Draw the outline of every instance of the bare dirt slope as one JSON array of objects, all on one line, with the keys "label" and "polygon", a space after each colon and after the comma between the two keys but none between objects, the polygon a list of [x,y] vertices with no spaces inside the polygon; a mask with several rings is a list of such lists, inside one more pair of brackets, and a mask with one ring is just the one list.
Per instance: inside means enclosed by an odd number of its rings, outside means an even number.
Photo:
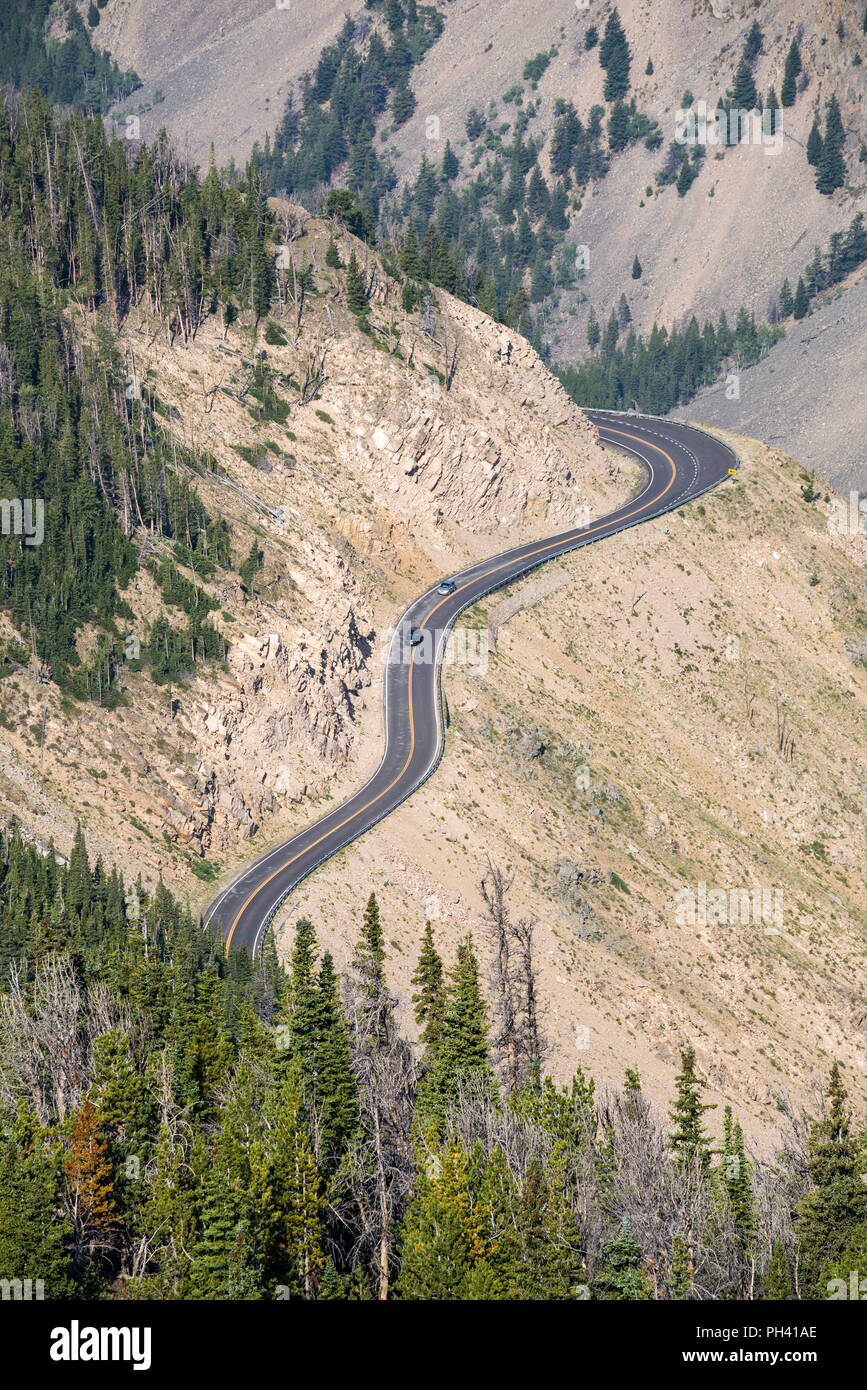
[{"label": "bare dirt slope", "polygon": [[[625,1067],[636,1062],[654,1099],[667,1104],[680,1046],[692,1039],[718,1105],[731,1100],[756,1137],[774,1132],[784,1100],[808,1100],[833,1056],[840,1058],[859,1105],[867,1099],[864,1053],[867,904],[862,866],[867,766],[867,588],[863,579],[867,537],[831,535],[823,502],[804,502],[798,465],[750,439],[726,435],[743,457],[739,479],[683,510],[578,553],[514,588],[524,610],[495,595],[465,620],[500,627],[485,668],[456,660],[443,681],[451,720],[445,756],[436,775],[410,802],[302,884],[285,913],[280,945],[288,951],[295,919],[309,914],[339,959],[346,961],[358,929],[361,897],[375,888],[385,920],[392,976],[411,1027],[411,975],[426,917],[448,959],[459,936],[471,930],[487,962],[480,882],[488,856],[514,874],[513,911],[536,920],[553,1073],[565,1078],[581,1063],[597,1076],[620,1082]],[[700,910],[701,891],[726,895],[720,921]],[[766,893],[759,913],[731,894],[757,889]],[[792,758],[779,753],[779,723],[795,740]]]},{"label": "bare dirt slope", "polygon": [[279,7],[275,0],[179,0],[108,0],[94,39],[109,50],[123,68],[134,67],[145,85],[126,105],[152,102],[159,89],[164,98],[141,118],[141,138],[151,141],[164,125],[177,147],[197,163],[206,164],[212,142],[219,164],[233,158],[242,165],[255,141],[260,142],[278,126],[290,85],[317,62],[320,51],[340,29],[345,14],[361,10],[360,0],[289,0]]},{"label": "bare dirt slope", "polygon": [[[727,398],[725,383],[700,394],[679,416],[762,437],[770,444],[785,449],[831,482],[839,493],[867,489],[864,441],[864,364],[867,359],[867,279],[862,278],[853,286],[832,296],[805,319],[789,326],[786,336],[766,359],[739,375],[739,398]],[[809,370],[809,386],[804,384]]]}]

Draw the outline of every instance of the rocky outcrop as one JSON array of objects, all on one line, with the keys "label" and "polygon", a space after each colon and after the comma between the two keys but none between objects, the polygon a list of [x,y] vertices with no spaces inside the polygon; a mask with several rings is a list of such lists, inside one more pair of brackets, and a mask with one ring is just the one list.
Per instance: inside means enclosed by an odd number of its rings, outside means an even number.
[{"label": "rocky outcrop", "polygon": [[470,306],[438,291],[440,314],[429,335],[417,339],[412,353],[421,370],[407,371],[397,383],[379,382],[380,389],[354,425],[348,466],[362,467],[383,503],[399,515],[437,517],[441,514],[474,527],[538,521],[569,524],[598,498],[600,488],[623,481],[620,462],[600,448],[597,432],[525,339],[504,329]]},{"label": "rocky outcrop", "polygon": [[194,771],[176,772],[153,798],[164,811],[167,835],[203,853],[222,849],[240,834],[246,839],[254,835],[263,818],[284,802],[297,802],[311,790],[310,779],[301,775],[297,764],[305,749],[320,770],[317,786],[327,780],[328,771],[346,764],[353,746],[355,705],[363,689],[371,684],[370,658],[375,633],[351,606],[320,640],[302,630],[290,637],[279,633],[244,634],[232,644],[226,661],[232,675],[217,682],[212,698],[180,713],[202,751]]}]

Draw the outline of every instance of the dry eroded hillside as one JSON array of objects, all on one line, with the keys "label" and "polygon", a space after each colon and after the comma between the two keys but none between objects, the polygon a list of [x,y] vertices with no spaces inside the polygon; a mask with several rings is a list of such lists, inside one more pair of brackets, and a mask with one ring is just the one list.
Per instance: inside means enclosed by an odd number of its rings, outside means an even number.
[{"label": "dry eroded hillside", "polygon": [[[152,884],[160,875],[176,886],[199,889],[227,868],[350,787],[379,758],[381,653],[385,635],[411,596],[433,578],[522,537],[567,527],[587,508],[598,513],[628,496],[637,476],[632,462],[620,465],[598,447],[594,430],[522,338],[503,334],[480,313],[442,295],[429,332],[400,309],[399,289],[372,259],[365,269],[373,292],[372,337],[364,334],[345,305],[344,274],[323,264],[330,228],[286,207],[293,239],[287,244],[283,315],[272,320],[271,345],[253,339],[244,315],[226,337],[213,319],[186,345],[134,313],[125,324],[120,345],[137,380],[153,389],[171,431],[214,462],[195,481],[208,510],[230,521],[236,565],[256,541],[264,560],[250,600],[234,571],[219,571],[206,587],[221,608],[215,619],[230,645],[227,662],[181,684],[157,686],[146,673],[126,673],[127,701],[115,711],[92,705],[80,710],[22,672],[0,691],[8,739],[0,761],[0,808],[66,851],[79,817],[94,848]],[[159,599],[153,577],[143,568],[124,594],[135,613],[130,635],[144,642]],[[260,352],[278,405],[260,424],[253,373]],[[170,553],[169,544],[143,531],[139,536],[142,558]],[[317,292],[291,297],[298,273],[312,266]],[[354,248],[364,262],[366,247],[338,237],[345,262]],[[39,757],[45,711],[45,755]]]},{"label": "dry eroded hillside", "polygon": [[[860,1103],[866,1098],[863,995],[867,918],[863,868],[867,627],[863,537],[830,535],[823,502],[805,503],[800,468],[783,455],[743,438],[728,436],[744,460],[738,479],[689,507],[571,556],[515,588],[524,610],[497,595],[467,617],[468,624],[500,626],[486,666],[452,664],[444,680],[451,720],[445,757],[435,777],[406,806],[319,871],[293,898],[282,941],[297,915],[309,913],[344,960],[356,927],[360,884],[376,889],[387,925],[394,970],[409,1023],[410,976],[424,919],[430,915],[447,956],[467,928],[483,939],[479,882],[487,855],[514,873],[514,911],[537,919],[554,1072],[566,1077],[578,1062],[614,1081],[636,1060],[652,1094],[666,1101],[680,1046],[693,1039],[716,1100],[730,1099],[757,1134],[775,1129],[778,1098],[807,1099],[833,1056],[841,1059]],[[737,904],[737,921],[701,924],[699,884],[730,896],[733,890],[763,889],[766,909],[758,923]],[[790,762],[778,753],[777,697],[795,748]],[[683,891],[695,893],[695,923],[690,923]]]}]

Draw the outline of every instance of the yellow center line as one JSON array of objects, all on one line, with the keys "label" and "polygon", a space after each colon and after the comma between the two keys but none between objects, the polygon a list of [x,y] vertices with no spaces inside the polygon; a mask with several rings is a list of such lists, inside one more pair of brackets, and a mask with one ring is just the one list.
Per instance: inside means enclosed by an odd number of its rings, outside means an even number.
[{"label": "yellow center line", "polygon": [[[234,920],[226,940],[225,949],[228,953],[238,923],[255,897],[271,882],[305,854],[351,822],[391,791],[404,775],[413,757],[415,741],[412,690],[414,663],[411,659],[409,668],[408,691],[410,726],[410,749],[403,767],[390,784],[363,806],[301,850],[259,884],[245,901]],[[672,476],[663,491],[641,507],[623,515],[622,520],[637,515],[660,500],[673,485],[677,472],[675,461],[664,449],[627,431],[603,426],[610,433],[619,434],[653,449],[667,459],[672,469]],[[419,626],[425,627],[438,610],[451,598],[482,579],[509,567],[514,561],[507,560],[476,576],[435,606]],[[555,549],[576,535],[587,536],[605,528],[610,522],[603,521],[596,527],[577,530],[567,533],[555,542],[549,542],[527,553],[522,559],[528,559],[547,550]]]}]

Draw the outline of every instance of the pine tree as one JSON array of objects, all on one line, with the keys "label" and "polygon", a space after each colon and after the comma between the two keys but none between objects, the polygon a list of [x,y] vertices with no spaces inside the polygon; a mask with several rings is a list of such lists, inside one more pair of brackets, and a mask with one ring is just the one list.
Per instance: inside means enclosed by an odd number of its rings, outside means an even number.
[{"label": "pine tree", "polygon": [[533,232],[528,214],[525,208],[519,219],[517,231],[517,249],[520,262],[526,265],[530,264],[535,255],[536,243],[536,238]]},{"label": "pine tree", "polygon": [[320,1024],[319,999],[315,976],[317,952],[317,939],[313,924],[304,917],[297,922],[295,937],[290,959],[286,1006],[287,1022],[285,1035],[288,1046],[284,1050],[294,1065],[304,1096],[312,1096],[317,1070],[317,1048]]},{"label": "pine tree", "polygon": [[332,234],[329,240],[325,255],[325,264],[332,268],[339,269],[343,268],[343,263],[340,257],[338,248]]},{"label": "pine tree", "polygon": [[580,1277],[578,1232],[563,1193],[568,1181],[568,1167],[559,1156],[554,1156],[545,1169],[537,1157],[530,1161],[517,1192],[501,1149],[496,1149],[489,1159],[480,1194],[480,1201],[491,1210],[491,1226],[501,1233],[491,1254],[491,1262],[503,1287],[503,1297],[512,1300],[564,1300],[570,1298]]},{"label": "pine tree", "polygon": [[808,1146],[808,1170],[812,1189],[801,1202],[797,1223],[803,1278],[801,1296],[820,1295],[825,1268],[834,1263],[849,1243],[858,1227],[867,1221],[867,1186],[864,1182],[865,1158],[861,1146],[852,1133],[852,1119],[837,1061],[831,1067],[827,1095],[827,1106],[824,1118],[812,1126]]},{"label": "pine tree", "polygon": [[792,314],[794,307],[794,301],[788,279],[785,279],[780,291],[779,302],[780,312],[783,318],[787,318]]},{"label": "pine tree", "polygon": [[423,278],[422,266],[414,220],[410,218],[408,222],[398,258],[401,268],[410,280],[418,281]]},{"label": "pine tree", "polygon": [[326,1165],[342,1152],[355,1130],[358,1119],[358,1104],[357,1087],[352,1067],[347,1029],[339,996],[339,983],[332,956],[327,950],[323,955],[318,978],[316,1062],[317,1066],[316,1098],[321,1151]]},{"label": "pine tree", "polygon": [[859,1284],[859,1297],[863,1298],[867,1289],[863,1272],[867,1267],[867,1223],[862,1223],[853,1229],[843,1248],[834,1260],[825,1265],[820,1282],[821,1295],[827,1298],[840,1297],[840,1287],[845,1288],[847,1297],[851,1296],[853,1280],[853,1274],[857,1273]]},{"label": "pine tree", "polygon": [[755,1217],[752,1187],[745,1150],[744,1137],[740,1123],[733,1118],[731,1107],[727,1105],[724,1112],[722,1162],[720,1173],[721,1181],[726,1194],[729,1211],[740,1241],[744,1247],[749,1243],[755,1231]]},{"label": "pine tree", "polygon": [[198,1110],[204,1114],[213,1107],[232,1062],[233,1050],[226,1023],[223,983],[215,968],[208,968],[201,973],[196,982],[194,1003],[188,1015],[182,1019],[178,1017],[177,1030],[183,1061],[179,1068],[186,1070],[190,1085],[190,1093]]},{"label": "pine tree", "polygon": [[610,150],[615,153],[624,149],[629,142],[630,130],[630,117],[628,108],[623,100],[619,100],[613,105],[607,126]]},{"label": "pine tree", "polygon": [[494,1090],[493,1070],[489,1054],[487,1010],[480,986],[478,962],[473,949],[472,938],[468,937],[459,943],[455,963],[449,976],[442,1022],[436,1054],[422,1087],[422,1109],[440,1122],[444,1120],[449,1104],[456,1099],[463,1085],[479,1085],[486,1089]]},{"label": "pine tree", "polygon": [[619,325],[616,313],[612,310],[603,333],[600,350],[603,360],[609,360],[614,353],[619,335]]},{"label": "pine tree", "polygon": [[245,1218],[249,1180],[245,1181],[245,1193],[242,1199],[239,1180],[226,1153],[227,1145],[219,1144],[216,1153],[209,1153],[199,1133],[195,1138],[192,1164],[199,1180],[198,1202],[199,1212],[198,1233],[190,1251],[188,1278],[192,1296],[199,1299],[243,1300],[255,1297],[258,1291],[258,1278],[250,1263],[252,1252],[252,1233],[249,1220]]},{"label": "pine tree", "polygon": [[772,1301],[784,1301],[790,1298],[792,1293],[792,1283],[789,1265],[785,1250],[781,1242],[777,1239],[773,1246],[770,1258],[765,1269],[763,1280],[765,1299]]},{"label": "pine tree", "polygon": [[768,92],[765,104],[765,108],[769,115],[770,130],[773,135],[781,128],[780,105],[773,85]]},{"label": "pine tree", "polygon": [[624,1108],[628,1116],[633,1119],[637,1119],[642,1111],[643,1097],[640,1074],[637,1067],[626,1067],[623,1090],[624,1102]]},{"label": "pine tree", "polygon": [[70,912],[81,913],[89,901],[92,885],[91,874],[84,833],[80,823],[77,824],[69,861],[69,869],[65,889],[65,900]]},{"label": "pine tree", "polygon": [[751,111],[757,107],[757,94],[755,82],[750,64],[746,58],[742,58],[737,70],[730,98],[732,104],[736,109]]},{"label": "pine tree", "polygon": [[264,180],[254,155],[247,169],[247,231],[244,261],[249,274],[249,303],[256,324],[268,313],[274,284],[273,260],[267,253],[265,244],[267,203]]},{"label": "pine tree", "polygon": [[636,281],[642,277],[643,269],[636,253],[633,263],[631,273],[631,278]]},{"label": "pine tree", "polygon": [[426,921],[419,959],[411,980],[416,989],[412,997],[415,1019],[419,1029],[419,1041],[425,1050],[425,1059],[430,1062],[436,1052],[439,1035],[441,1031],[445,1004],[444,969],[442,960],[435,947],[431,922]]},{"label": "pine tree", "polygon": [[478,299],[478,308],[490,317],[496,319],[498,316],[499,308],[495,283],[493,277],[489,276],[485,281]]},{"label": "pine tree", "polygon": [[544,249],[540,246],[535,256],[531,280],[530,297],[532,303],[540,303],[554,291],[554,281],[550,266],[549,258]]},{"label": "pine tree", "polygon": [[344,1301],[347,1297],[345,1286],[339,1275],[333,1258],[329,1257],[319,1284],[318,1301]]},{"label": "pine tree", "polygon": [[404,20],[404,12],[399,0],[387,0],[386,9],[386,21],[389,29],[392,33],[396,32],[402,28]]},{"label": "pine tree", "polygon": [[476,1072],[487,1075],[489,1067],[487,1010],[480,987],[478,963],[473,947],[472,938],[468,937],[459,943],[456,960],[450,976],[443,1022],[441,1051],[448,1065],[455,1073],[468,1074]]},{"label": "pine tree", "polygon": [[679,174],[676,183],[677,192],[679,197],[684,197],[697,176],[697,166],[687,158],[681,165]]},{"label": "pine tree", "polygon": [[357,1090],[351,1063],[347,1030],[339,996],[339,983],[331,954],[325,951],[317,975],[316,966],[317,946],[315,930],[308,919],[298,921],[292,953],[284,1014],[287,1020],[278,1031],[285,1043],[280,1054],[288,1061],[288,1072],[297,1088],[306,1118],[317,1139],[317,1151],[325,1167],[334,1164],[353,1131],[357,1120]]},{"label": "pine tree", "polygon": [[843,155],[844,131],[836,97],[832,96],[827,105],[824,137],[816,168],[816,186],[819,192],[828,196],[845,183],[845,164]]},{"label": "pine tree", "polygon": [[784,77],[781,89],[781,103],[783,107],[790,107],[795,104],[797,93],[797,78],[802,70],[802,62],[799,47],[796,39],[793,39],[787,53],[785,64]]},{"label": "pine tree", "polygon": [[858,213],[852,220],[847,231],[841,259],[840,274],[844,275],[867,260],[867,228],[865,228],[863,214]]},{"label": "pine tree", "polygon": [[804,318],[808,312],[809,308],[809,297],[803,277],[799,277],[798,283],[796,289],[793,306],[793,314],[795,319],[799,320]]},{"label": "pine tree", "polygon": [[586,330],[587,342],[591,349],[595,349],[599,344],[601,337],[601,330],[593,307],[591,306]]},{"label": "pine tree", "polygon": [[258,540],[254,540],[245,559],[238,567],[238,574],[247,592],[252,592],[253,579],[261,567],[263,555],[259,547]]},{"label": "pine tree", "polygon": [[116,1143],[123,1155],[135,1155],[142,1161],[149,1143],[148,1138],[153,1126],[154,1107],[143,1078],[134,1065],[130,1040],[127,1035],[116,1029],[99,1035],[93,1045],[94,1081],[92,1093],[104,1135]]},{"label": "pine tree", "polygon": [[688,1301],[692,1286],[692,1263],[689,1250],[685,1241],[679,1234],[674,1237],[672,1247],[672,1256],[668,1281],[672,1299],[679,1301]]},{"label": "pine tree", "polygon": [[822,153],[823,143],[818,117],[814,118],[808,137],[806,148],[806,154],[808,163],[814,167],[817,167]]},{"label": "pine tree", "polygon": [[358,972],[367,985],[368,991],[372,996],[384,987],[384,970],[385,954],[384,936],[380,919],[379,907],[374,893],[371,892],[364,911],[360,936],[355,949],[355,964]]},{"label": "pine tree", "polygon": [[405,77],[395,86],[392,97],[392,114],[395,127],[402,125],[412,116],[416,108],[416,99],[409,85],[408,79]]},{"label": "pine tree", "polygon": [[652,58],[648,58],[648,61],[645,70],[645,74],[649,76],[654,74],[654,67],[653,63]]},{"label": "pine tree", "polygon": [[443,155],[441,170],[442,177],[445,182],[450,182],[456,178],[460,169],[459,161],[452,148],[450,143],[447,139]]},{"label": "pine tree", "polygon": [[61,1207],[59,1146],[51,1142],[23,1107],[10,1122],[7,1133],[0,1137],[0,1280],[43,1280],[45,1298],[54,1300],[73,1296],[75,1291],[70,1262],[66,1247],[70,1234],[69,1221],[59,1214]]},{"label": "pine tree", "polygon": [[483,1226],[484,1211],[472,1199],[468,1158],[456,1143],[440,1150],[433,1142],[421,1156],[413,1195],[407,1211],[403,1229],[401,1270],[397,1288],[398,1298],[406,1300],[449,1300],[491,1299],[501,1296],[501,1289],[491,1266]]},{"label": "pine tree", "polygon": [[564,182],[558,182],[551,197],[550,204],[546,216],[547,225],[555,232],[568,230],[569,220],[567,213],[568,203],[566,187]]},{"label": "pine tree", "polygon": [[266,1116],[269,1123],[267,1149],[263,1162],[262,1182],[264,1238],[263,1273],[266,1284],[282,1284],[288,1287],[291,1296],[314,1299],[325,1263],[322,1245],[322,1214],[324,1205],[315,1160],[302,1121],[300,1100],[290,1080],[279,1089],[269,1091],[265,1102]]},{"label": "pine tree", "polygon": [[64,1165],[67,1187],[67,1204],[75,1235],[75,1260],[80,1269],[87,1255],[108,1245],[117,1220],[114,1186],[114,1174],[107,1144],[102,1134],[99,1116],[94,1103],[87,1097],[73,1119],[68,1153]]},{"label": "pine tree", "polygon": [[811,298],[827,286],[828,278],[825,262],[820,249],[817,244],[814,248],[814,255],[805,272],[805,277],[808,293]]},{"label": "pine tree", "polygon": [[764,40],[763,34],[759,22],[755,19],[746,37],[743,50],[743,56],[747,61],[752,62],[762,53]]},{"label": "pine tree", "polygon": [[614,102],[626,96],[630,83],[630,67],[631,59],[629,45],[622,27],[617,9],[615,7],[608,19],[599,51],[600,65],[605,69],[604,98],[606,102]]},{"label": "pine tree", "polygon": [[681,1050],[681,1070],[676,1078],[677,1100],[670,1113],[676,1127],[670,1137],[670,1144],[680,1165],[689,1166],[697,1163],[704,1172],[709,1171],[711,1155],[711,1145],[703,1125],[702,1117],[706,1111],[715,1107],[701,1101],[701,1094],[705,1084],[697,1077],[695,1049],[691,1044]]},{"label": "pine tree", "polygon": [[346,282],[347,304],[350,310],[357,315],[362,315],[367,308],[369,297],[353,248],[347,268]]},{"label": "pine tree", "polygon": [[434,210],[439,187],[435,166],[423,154],[413,191],[413,200],[416,208],[422,215],[425,221],[430,218]]},{"label": "pine tree", "polygon": [[536,165],[531,176],[527,189],[526,198],[526,208],[532,218],[536,221],[546,215],[550,207],[550,193],[538,165]]},{"label": "pine tree", "polygon": [[650,1284],[641,1267],[641,1251],[628,1223],[624,1220],[617,1235],[612,1238],[603,1246],[600,1269],[593,1278],[591,1288],[594,1297],[604,1301],[646,1301],[652,1297]]}]

